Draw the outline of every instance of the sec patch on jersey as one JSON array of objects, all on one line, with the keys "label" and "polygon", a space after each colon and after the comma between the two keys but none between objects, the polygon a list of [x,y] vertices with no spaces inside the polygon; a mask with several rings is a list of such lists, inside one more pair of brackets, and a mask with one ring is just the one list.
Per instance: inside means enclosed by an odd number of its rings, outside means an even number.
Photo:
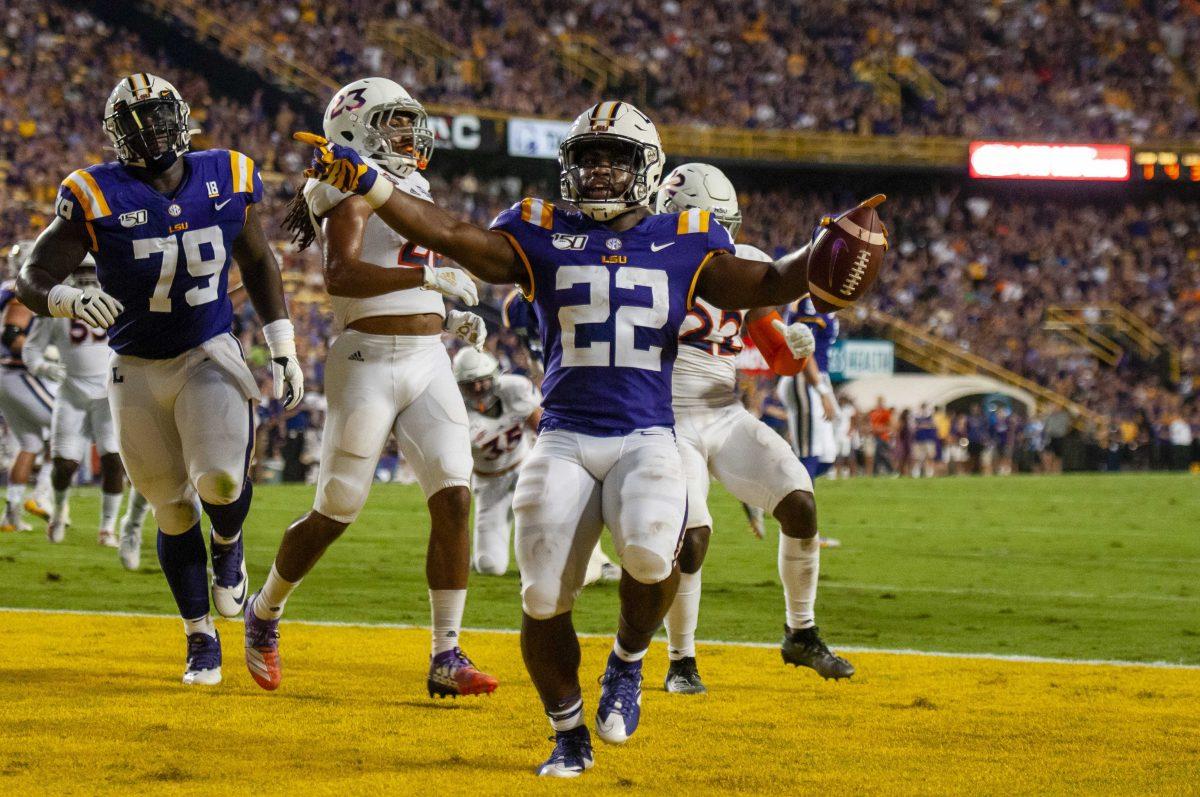
[{"label": "sec patch on jersey", "polygon": [[887,231],[875,208],[885,200],[885,195],[878,194],[836,217],[824,217],[814,239],[809,259],[809,287],[813,303],[818,311],[826,313],[836,312],[858,301],[875,282],[888,246]]}]

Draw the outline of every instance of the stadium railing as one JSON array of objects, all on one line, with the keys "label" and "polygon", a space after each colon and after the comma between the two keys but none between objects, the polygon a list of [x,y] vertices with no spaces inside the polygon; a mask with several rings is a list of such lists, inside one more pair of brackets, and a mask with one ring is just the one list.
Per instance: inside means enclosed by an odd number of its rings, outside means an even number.
[{"label": "stadium railing", "polygon": [[983,374],[1028,392],[1037,400],[1039,409],[1052,407],[1064,410],[1074,418],[1077,425],[1085,426],[1085,432],[1109,428],[1109,419],[1057,392],[1049,389],[997,364],[963,349],[887,312],[872,308],[868,310],[868,317],[896,346],[898,356],[930,373]]}]

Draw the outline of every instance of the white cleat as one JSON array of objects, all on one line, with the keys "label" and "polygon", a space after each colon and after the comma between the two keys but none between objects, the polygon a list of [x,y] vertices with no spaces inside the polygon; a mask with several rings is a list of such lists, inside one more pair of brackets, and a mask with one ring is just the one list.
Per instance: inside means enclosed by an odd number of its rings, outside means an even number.
[{"label": "white cleat", "polygon": [[47,537],[50,543],[58,544],[64,542],[67,524],[65,516],[59,516],[51,519],[47,526]]},{"label": "white cleat", "polygon": [[228,618],[240,617],[244,609],[248,595],[248,575],[244,560],[240,564],[240,579],[237,584],[231,587],[222,586],[218,584],[214,575],[211,586],[211,591],[214,607],[221,616]]},{"label": "white cleat", "polygon": [[140,565],[141,538],[142,534],[140,527],[135,526],[131,523],[123,523],[118,548],[119,558],[124,568],[131,571],[136,571]]},{"label": "white cleat", "polygon": [[621,577],[621,568],[617,565],[611,562],[607,562],[601,565],[599,578],[596,580],[600,583],[607,583],[618,582]]},{"label": "white cleat", "polygon": [[98,530],[97,544],[104,547],[117,548],[119,544],[116,534],[112,529],[102,529]]},{"label": "white cleat", "polygon": [[187,685],[218,685],[221,681],[221,651],[219,635],[213,636],[202,632],[188,635],[187,640],[188,655],[187,666],[181,682]]}]

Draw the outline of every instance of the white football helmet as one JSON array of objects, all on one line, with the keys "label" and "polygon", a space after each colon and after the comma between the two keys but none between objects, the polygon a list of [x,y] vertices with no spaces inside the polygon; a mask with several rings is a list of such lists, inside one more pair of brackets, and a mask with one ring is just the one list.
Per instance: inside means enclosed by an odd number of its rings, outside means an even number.
[{"label": "white football helmet", "polygon": [[480,412],[486,412],[496,401],[496,382],[500,370],[498,361],[486,351],[480,351],[468,346],[459,350],[453,358],[452,367],[454,377],[467,404]]},{"label": "white football helmet", "polygon": [[[368,77],[347,84],[336,93],[326,109],[323,121],[324,136],[330,141],[350,147],[396,177],[406,177],[415,170],[425,168],[433,152],[435,135],[429,124],[427,112],[402,86],[391,80],[379,77]],[[407,117],[411,122],[411,128],[391,128],[395,117]]]},{"label": "white football helmet", "polygon": [[124,78],[115,86],[106,103],[103,124],[104,130],[122,163],[156,172],[164,171],[189,149],[192,130],[190,126],[190,107],[171,83],[152,74],[136,73]]},{"label": "white football helmet", "polygon": [[[560,189],[563,199],[571,202],[584,214],[597,221],[608,221],[636,207],[649,206],[661,179],[665,158],[658,133],[649,118],[631,104],[618,101],[605,101],[594,106],[576,118],[566,133],[559,150],[560,174]],[[585,197],[581,179],[580,155],[599,142],[628,145],[631,157],[629,170],[633,178],[627,188],[618,195],[601,199]]]},{"label": "white football helmet", "polygon": [[736,237],[742,223],[736,190],[731,182],[721,170],[711,165],[702,163],[686,163],[675,168],[663,181],[656,198],[656,213],[682,212],[695,207],[709,212],[729,231],[731,239]]}]

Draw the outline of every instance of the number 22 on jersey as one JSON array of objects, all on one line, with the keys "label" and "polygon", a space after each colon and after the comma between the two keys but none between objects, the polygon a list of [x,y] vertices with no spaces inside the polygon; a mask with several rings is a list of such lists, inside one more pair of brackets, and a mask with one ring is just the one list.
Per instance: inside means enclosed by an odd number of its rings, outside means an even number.
[{"label": "number 22 on jersey", "polygon": [[[158,279],[148,307],[153,312],[170,313],[172,309],[171,289],[175,278],[181,247],[188,274],[195,278],[207,278],[206,282],[191,288],[183,295],[189,306],[199,306],[216,300],[218,296],[218,280],[213,279],[223,268],[227,259],[221,227],[215,225],[160,238],[137,239],[132,242],[134,257],[138,259],[148,259],[159,253],[162,257]],[[207,257],[204,248],[207,244],[208,250]]]},{"label": "number 22 on jersey", "polygon": [[[556,274],[556,289],[567,290],[582,283],[589,288],[589,304],[566,305],[559,309],[558,318],[561,330],[562,366],[567,367],[627,367],[660,372],[662,366],[661,347],[655,345],[642,350],[635,346],[635,328],[659,329],[667,323],[669,316],[669,278],[665,271],[623,265],[615,272],[614,285],[617,291],[632,291],[638,288],[649,288],[651,295],[651,307],[620,304],[613,313],[609,269],[601,265],[572,265],[559,267]],[[576,329],[580,324],[612,324],[614,342],[596,341],[583,345],[576,345]]]}]

